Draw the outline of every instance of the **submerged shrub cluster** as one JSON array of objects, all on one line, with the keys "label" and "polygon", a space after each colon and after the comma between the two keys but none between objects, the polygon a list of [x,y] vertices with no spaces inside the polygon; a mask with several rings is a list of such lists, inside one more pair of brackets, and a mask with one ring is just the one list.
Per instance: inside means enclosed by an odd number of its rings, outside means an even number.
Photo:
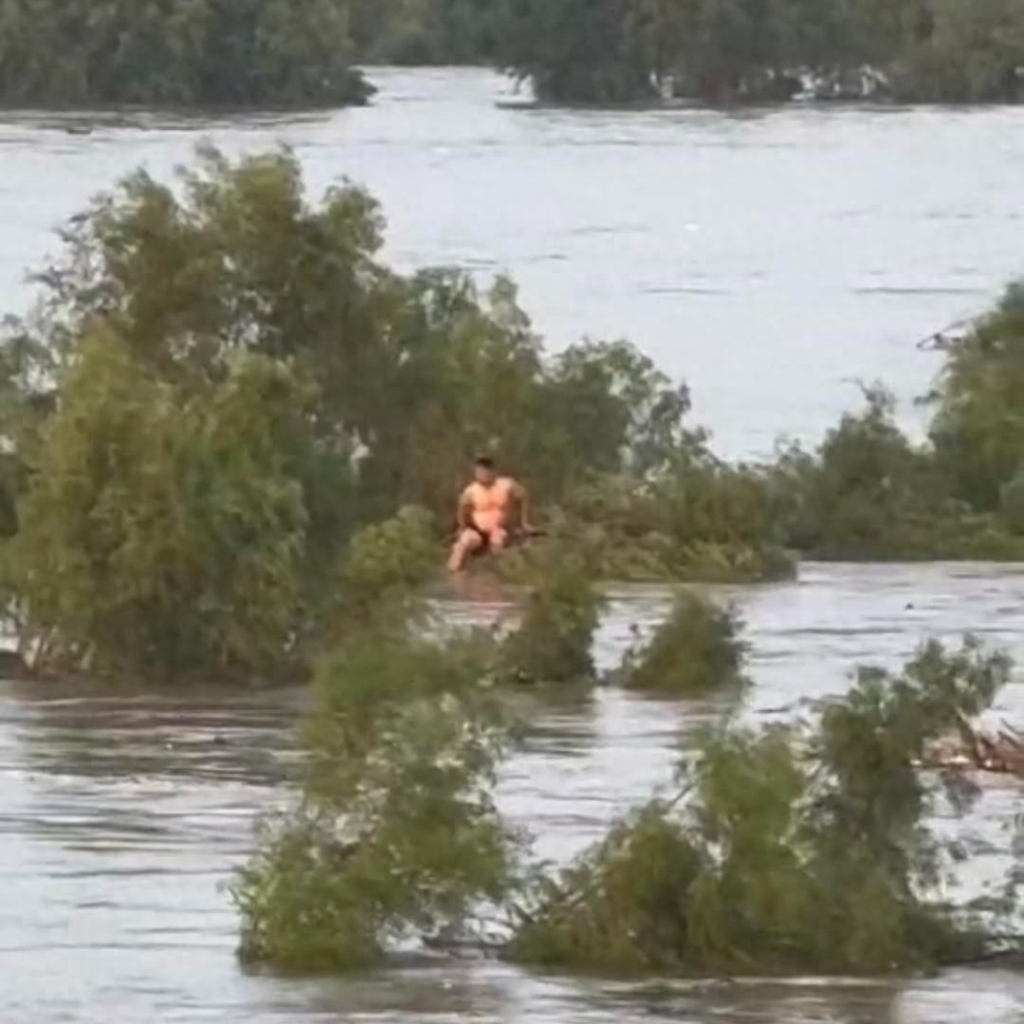
[{"label": "submerged shrub cluster", "polygon": [[772,3],[713,0],[522,0],[509,5],[493,0],[506,11],[499,37],[499,59],[521,78],[530,79],[541,98],[558,102],[617,103],[651,100],[664,93],[718,104],[788,100],[810,86],[812,95],[828,100],[888,97],[904,102],[1015,102],[1024,98],[1024,12],[1017,0],[819,0],[776,0]]},{"label": "submerged shrub cluster", "polygon": [[168,4],[108,0],[99,6],[86,0],[6,0],[0,8],[0,103],[7,105],[90,106],[113,104],[144,104],[222,106],[324,106],[366,102],[373,90],[354,67],[348,0],[206,0]]},{"label": "submerged shrub cluster", "polygon": [[725,688],[743,687],[745,681],[742,671],[745,647],[740,638],[742,624],[732,609],[723,609],[691,591],[684,591],[677,598],[668,618],[655,632],[648,642],[627,652],[623,669],[623,684],[630,688],[676,694],[698,694]]},{"label": "submerged shrub cluster", "polygon": [[560,560],[545,568],[536,565],[523,574],[522,580],[528,587],[520,624],[504,641],[502,652],[507,676],[519,682],[542,683],[567,683],[593,680],[596,672],[591,649],[603,601],[585,569],[569,560]]},{"label": "submerged shrub cluster", "polygon": [[618,824],[605,839],[560,876],[536,883],[525,921],[513,939],[508,955],[519,961],[573,969],[708,974],[841,973],[868,974],[929,967],[979,951],[983,931],[939,899],[940,844],[924,823],[934,795],[916,767],[927,744],[988,707],[1008,676],[1008,661],[969,644],[953,654],[931,643],[898,675],[862,669],[850,695],[831,703],[813,728],[773,727],[754,732],[728,727],[712,735],[679,769],[683,792],[674,801],[656,800]]},{"label": "submerged shrub cluster", "polygon": [[926,822],[944,785],[952,808],[963,814],[978,791],[955,773],[934,777],[921,769],[927,749],[988,708],[1009,677],[1009,662],[969,641],[957,652],[930,642],[900,673],[861,668],[849,695],[828,702],[814,722],[754,730],[727,723],[709,734],[679,764],[677,795],[652,800],[614,825],[600,842],[563,871],[522,870],[522,837],[503,821],[492,800],[495,771],[510,734],[494,684],[502,672],[502,656],[491,635],[459,635],[438,642],[394,623],[356,632],[323,660],[316,682],[316,705],[304,730],[311,760],[299,807],[265,826],[258,852],[234,887],[243,922],[241,953],[245,959],[296,969],[354,969],[380,962],[392,943],[418,935],[474,936],[470,920],[481,903],[506,912],[512,930],[503,955],[517,962],[607,974],[656,973],[688,976],[744,974],[873,974],[922,969],[975,957],[993,940],[1007,942],[1003,918],[948,904],[942,884],[946,850]]},{"label": "submerged shrub cluster", "polygon": [[502,709],[491,689],[494,650],[486,637],[458,636],[443,642],[423,638],[399,622],[358,631],[322,660],[315,683],[316,706],[304,729],[311,762],[301,805],[285,818],[266,824],[257,857],[242,872],[234,892],[242,917],[241,953],[244,959],[303,969],[353,969],[379,961],[389,941],[458,924],[479,901],[503,902],[514,873],[517,839],[495,811],[491,795],[494,768],[506,739]]},{"label": "submerged shrub cluster", "polygon": [[[332,188],[319,206],[306,199],[296,158],[285,152],[230,161],[206,148],[175,189],[136,173],[68,225],[63,255],[36,278],[44,297],[29,319],[7,322],[0,336],[0,518],[5,608],[40,669],[80,669],[136,677],[275,677],[302,670],[332,621],[352,616],[380,585],[397,591],[415,582],[432,556],[440,570],[446,525],[470,460],[482,450],[495,450],[544,502],[555,503],[591,477],[664,462],[683,433],[683,396],[630,345],[586,343],[548,359],[506,280],[482,297],[467,276],[437,269],[402,277],[378,262],[383,225],[376,203],[357,187]],[[356,529],[382,523],[411,505],[424,509],[364,535],[348,555],[343,554]]]},{"label": "submerged shrub cluster", "polygon": [[[342,620],[356,621],[381,587],[398,597],[440,565],[454,498],[476,453],[493,450],[536,498],[548,536],[529,545],[534,562],[585,564],[590,577],[733,582],[786,577],[800,555],[843,559],[1024,558],[1024,439],[1014,405],[1024,377],[1024,327],[1019,290],[947,348],[945,369],[931,398],[935,415],[927,442],[915,445],[899,431],[885,391],[871,389],[863,413],[845,416],[815,452],[789,448],[765,465],[727,465],[715,456],[705,432],[688,424],[689,395],[628,344],[586,342],[549,357],[505,280],[484,295],[460,273],[435,270],[400,276],[381,263],[382,219],[374,200],[356,187],[342,186],[310,204],[295,157],[285,152],[231,161],[205,148],[175,189],[136,173],[67,226],[63,254],[36,278],[43,299],[27,319],[7,322],[0,334],[0,572],[6,614],[36,668],[148,678],[283,678],[307,672],[313,654]],[[596,612],[570,584],[534,594],[525,628],[545,642],[509,641],[516,672],[551,679],[592,673],[578,642]]]}]

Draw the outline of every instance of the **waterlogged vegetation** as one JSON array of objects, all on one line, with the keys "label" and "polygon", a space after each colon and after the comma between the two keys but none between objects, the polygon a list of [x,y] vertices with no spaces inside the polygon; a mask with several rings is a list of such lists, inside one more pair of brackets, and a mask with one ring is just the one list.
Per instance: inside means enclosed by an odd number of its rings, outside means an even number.
[{"label": "waterlogged vegetation", "polygon": [[[389,547],[409,544],[423,553],[431,515],[439,567],[455,496],[473,456],[490,449],[553,505],[595,474],[654,471],[669,459],[683,430],[685,402],[648,360],[626,344],[582,344],[549,358],[505,280],[483,296],[463,274],[435,269],[404,277],[377,260],[383,225],[377,205],[351,185],[330,190],[318,206],[307,201],[295,158],[284,152],[232,162],[206,150],[173,188],[137,173],[73,221],[64,234],[64,254],[35,278],[44,295],[32,317],[5,325],[2,348],[3,501],[8,536],[2,548],[7,610],[25,653],[41,670],[150,678],[248,678],[303,673],[338,609],[364,599],[367,572],[388,573]],[[408,506],[420,506],[360,550],[355,564],[345,551],[356,528],[384,521]]]},{"label": "waterlogged vegetation", "polygon": [[887,97],[903,102],[1014,102],[1024,97],[1024,12],[1017,0],[816,0],[586,0],[193,0],[185,4],[160,5],[111,0],[98,5],[80,0],[7,0],[0,9],[0,101],[10,105],[86,106],[125,104],[196,106],[335,106],[365,103],[374,89],[352,64],[487,64],[531,81],[539,97],[556,102],[613,103],[653,100],[666,93],[715,104],[788,99],[806,88],[821,99]]},{"label": "waterlogged vegetation", "polygon": [[[244,959],[294,969],[349,969],[376,964],[407,937],[472,938],[481,908],[500,925],[503,955],[518,961],[581,970],[692,974],[895,971],[963,960],[1004,939],[1013,878],[999,907],[953,908],[945,900],[946,853],[928,818],[940,799],[962,813],[974,793],[963,772],[923,773],[930,744],[966,733],[1008,680],[1009,662],[969,642],[958,652],[930,644],[900,673],[861,669],[850,692],[798,724],[751,730],[730,717],[680,760],[677,791],[640,807],[566,871],[530,864],[523,837],[500,815],[494,780],[518,732],[508,713],[514,684],[618,684],[663,695],[743,694],[745,644],[736,614],[686,590],[652,638],[630,650],[621,670],[600,681],[591,650],[603,603],[595,578],[754,581],[791,573],[798,557],[881,558],[1024,557],[1024,435],[1015,401],[1024,382],[1024,304],[1019,286],[963,335],[942,341],[946,362],[931,394],[932,424],[922,444],[902,435],[883,387],[867,389],[864,410],[846,415],[813,452],[787,447],[765,465],[725,464],[690,415],[689,394],[626,342],[587,342],[550,355],[504,279],[485,292],[456,270],[397,274],[380,260],[384,219],[370,195],[345,184],[312,201],[287,151],[232,161],[206,148],[172,186],[138,172],[70,222],[59,257],[36,277],[42,299],[27,319],[6,321],[0,346],[0,563],[5,616],[34,672],[179,685],[186,681],[313,681],[300,801],[264,827],[257,852],[236,882]],[[424,588],[442,572],[455,500],[473,457],[489,451],[529,487],[543,516],[544,536],[488,564],[524,590],[515,629],[460,632],[432,619]]]},{"label": "waterlogged vegetation", "polygon": [[323,659],[315,681],[316,711],[304,730],[311,760],[302,804],[288,817],[266,824],[258,856],[243,872],[234,891],[243,921],[241,952],[244,959],[303,969],[349,969],[371,964],[383,957],[388,940],[402,939],[412,931],[430,933],[461,924],[480,901],[502,902],[515,874],[516,836],[497,815],[491,795],[494,769],[507,737],[491,682],[493,650],[483,637],[460,636],[441,642],[424,638],[399,621],[355,632]]},{"label": "waterlogged vegetation", "polygon": [[626,653],[621,680],[625,686],[636,689],[680,695],[695,695],[730,688],[742,688],[745,684],[742,667],[746,646],[741,639],[742,625],[734,610],[722,607],[690,591],[682,591],[665,621],[647,643],[637,644]]},{"label": "waterlogged vegetation", "polygon": [[[925,773],[921,767],[932,744],[967,731],[1009,680],[1010,662],[969,640],[956,652],[930,642],[899,674],[862,667],[848,696],[828,701],[810,721],[752,729],[727,720],[680,758],[675,789],[627,815],[573,865],[560,871],[527,862],[527,838],[503,820],[492,799],[496,771],[515,734],[501,698],[504,646],[495,633],[450,633],[437,640],[392,617],[387,624],[356,632],[324,657],[316,681],[316,704],[304,727],[310,766],[298,809],[265,827],[259,852],[240,877],[234,893],[243,917],[242,955],[253,961],[300,969],[348,969],[380,963],[392,942],[420,936],[442,943],[478,941],[516,962],[588,972],[702,975],[805,973],[871,974],[925,969],[976,957],[1014,942],[1008,923],[1015,892],[1011,876],[1001,899],[976,907],[950,905],[944,879],[957,854],[932,831],[928,818],[940,803],[945,814],[966,812],[980,791],[963,772]],[[735,689],[741,657],[727,615],[711,616],[701,602],[682,599],[662,630],[632,656],[649,686],[673,692],[688,654],[699,667],[709,666],[707,638],[691,622],[715,622],[720,662],[690,687]]]},{"label": "waterlogged vegetation", "polygon": [[528,589],[519,626],[504,642],[503,654],[507,678],[524,683],[568,683],[592,681],[597,674],[590,649],[604,602],[582,564],[556,558],[549,567],[521,574],[520,580]]},{"label": "waterlogged vegetation", "polygon": [[348,0],[192,0],[186,3],[163,4],[113,0],[96,3],[84,0],[6,0],[0,8],[0,102],[6,105],[85,106],[133,104],[187,106],[328,106],[365,103],[373,91],[361,74],[351,67],[354,57]]},{"label": "waterlogged vegetation", "polygon": [[[1024,434],[1015,410],[1018,385],[1024,383],[1024,319],[1019,287],[964,335],[945,342],[945,367],[928,399],[935,411],[928,441],[915,445],[896,427],[892,402],[881,388],[868,389],[864,411],[845,416],[814,452],[785,447],[770,464],[733,465],[716,458],[708,434],[689,422],[689,394],[626,342],[585,342],[549,355],[505,279],[483,294],[467,276],[447,269],[399,275],[380,262],[384,218],[371,197],[351,184],[333,188],[317,203],[306,196],[296,159],[285,151],[231,162],[205,149],[172,187],[138,172],[69,223],[59,257],[35,277],[42,299],[29,318],[6,321],[0,346],[0,515],[5,610],[27,660],[40,671],[168,680],[301,678],[342,621],[359,621],[380,588],[399,596],[441,568],[454,502],[473,456],[489,451],[536,496],[546,535],[507,558],[509,566],[584,565],[590,578],[748,582],[787,576],[800,556],[849,559],[1024,559]],[[592,674],[579,645],[539,642],[508,647],[514,674],[553,679]],[[539,637],[565,627],[561,596],[587,587],[571,574],[560,584],[535,588],[526,616]],[[583,637],[600,605],[570,615]]]},{"label": "waterlogged vegetation", "polygon": [[983,0],[968,4],[950,0],[778,0],[772,3],[744,0],[517,0],[506,5],[499,53],[503,63],[521,77],[530,79],[540,97],[558,102],[615,103],[650,100],[666,93],[712,103],[785,100],[807,89],[821,99],[888,97],[903,102],[1014,102],[1024,98],[1024,9],[1017,0]]},{"label": "waterlogged vegetation", "polygon": [[[813,725],[746,730],[731,725],[713,733],[679,768],[680,791],[673,799],[658,798],[616,825],[605,839],[559,876],[541,878],[508,950],[512,959],[548,966],[619,973],[640,971],[688,975],[815,973],[873,974],[927,968],[977,955],[988,939],[999,938],[1002,922],[949,907],[942,894],[943,846],[925,820],[940,795],[938,781],[926,780],[916,768],[927,746],[988,707],[1008,677],[1008,662],[971,644],[951,653],[933,642],[897,675],[862,668],[849,696],[830,702]],[[972,794],[960,777],[950,777],[951,805],[962,811]]]}]

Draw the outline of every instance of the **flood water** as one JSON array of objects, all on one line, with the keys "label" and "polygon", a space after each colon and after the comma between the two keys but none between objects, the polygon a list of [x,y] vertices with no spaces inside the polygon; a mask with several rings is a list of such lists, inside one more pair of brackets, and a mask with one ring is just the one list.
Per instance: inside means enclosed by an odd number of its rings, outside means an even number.
[{"label": "flood water", "polygon": [[[582,337],[629,337],[671,374],[693,384],[698,419],[712,426],[723,454],[764,454],[782,433],[813,440],[860,398],[855,382],[884,378],[903,400],[907,421],[921,420],[909,401],[925,392],[938,363],[915,343],[954,320],[984,309],[1010,278],[1024,272],[1020,241],[1024,215],[1024,109],[789,109],[729,115],[698,111],[592,112],[523,108],[510,82],[484,70],[371,71],[381,91],[372,107],[299,118],[183,119],[160,115],[94,118],[4,114],[0,119],[0,311],[25,308],[23,272],[55,248],[52,231],[97,192],[141,164],[164,177],[206,136],[230,153],[260,150],[284,141],[301,157],[314,195],[345,175],[368,186],[382,201],[391,225],[387,256],[403,268],[449,263],[489,276],[507,270],[521,284],[524,304],[556,348]],[[68,135],[71,123],[94,127],[91,135]]]},{"label": "flood water", "polygon": [[[884,378],[901,396],[908,423],[921,422],[909,400],[926,390],[937,363],[914,343],[937,328],[983,308],[1022,266],[1024,110],[786,110],[727,116],[703,112],[567,112],[523,106],[508,83],[484,71],[374,71],[381,93],[372,108],[305,117],[189,118],[152,114],[59,117],[25,113],[0,115],[0,311],[24,311],[31,298],[22,273],[57,248],[51,231],[96,193],[139,165],[165,176],[206,136],[232,154],[286,142],[299,154],[314,193],[347,175],[378,194],[391,221],[387,257],[403,268],[452,263],[486,277],[507,270],[521,283],[524,303],[556,349],[580,337],[630,337],[668,372],[692,382],[699,419],[711,425],[725,454],[765,453],[780,433],[813,440],[858,398],[854,381]],[[288,800],[297,756],[291,736],[303,695],[216,693],[126,697],[0,683],[0,1020],[4,1024],[94,1024],[320,1022],[583,1024],[628,1021],[885,1024],[1003,1023],[1024,1020],[1024,978],[996,971],[956,971],[930,981],[625,985],[523,972],[500,964],[442,958],[402,960],[386,972],[356,978],[299,980],[244,973],[233,956],[237,922],[224,886],[251,849],[254,818]],[[977,566],[853,567],[808,565],[797,583],[729,591],[748,619],[755,686],[742,713],[759,720],[812,713],[814,699],[843,690],[857,661],[899,664],[925,636],[955,637],[970,629],[1024,659],[1024,570]],[[596,837],[615,815],[670,781],[677,746],[728,707],[647,700],[608,688],[587,699],[539,701],[527,709],[530,736],[501,779],[501,806],[537,836],[537,855],[563,861]],[[940,821],[973,854],[959,893],[981,891],[1006,869],[1020,795],[1013,783],[995,781],[967,822]],[[669,595],[656,588],[617,588],[597,646],[602,666],[616,664],[635,624],[648,629],[663,612]],[[489,595],[467,594],[446,608],[453,621],[502,612]],[[1022,721],[1024,686],[1014,685],[998,713]]]},{"label": "flood water", "polygon": [[[254,817],[288,800],[296,761],[292,730],[303,700],[300,693],[120,697],[0,683],[0,1020],[7,1024],[195,1022],[308,1024],[325,1021],[437,1024],[480,1021],[565,1024],[659,1021],[735,1024],[942,1024],[963,1021],[1008,1024],[1024,1019],[1024,977],[994,970],[961,970],[936,979],[878,982],[810,981],[641,985],[559,977],[488,962],[437,957],[402,960],[385,972],[345,979],[299,979],[245,974],[234,959],[237,921],[224,887],[251,848]],[[1024,658],[1024,572],[980,566],[866,567],[806,565],[798,582],[721,592],[736,603],[749,622],[754,686],[743,713],[758,720],[803,714],[817,698],[842,691],[856,662],[898,665],[926,635],[954,639],[966,628]],[[537,856],[563,861],[588,843],[620,812],[670,781],[677,748],[696,726],[725,712],[723,705],[645,699],[608,687],[589,699],[539,699],[523,710],[530,724],[525,749],[508,763],[500,786],[501,807],[537,836]],[[976,813],[963,822],[939,821],[942,831],[958,836],[973,858],[963,891],[975,892],[1005,871],[1021,794],[1011,781],[989,781]],[[635,626],[648,629],[663,613],[670,595],[661,588],[616,588],[596,646],[602,666],[615,665]],[[454,621],[503,613],[500,596],[472,594],[446,607]],[[1019,721],[1024,708],[1024,685],[1012,685],[996,714]]]}]

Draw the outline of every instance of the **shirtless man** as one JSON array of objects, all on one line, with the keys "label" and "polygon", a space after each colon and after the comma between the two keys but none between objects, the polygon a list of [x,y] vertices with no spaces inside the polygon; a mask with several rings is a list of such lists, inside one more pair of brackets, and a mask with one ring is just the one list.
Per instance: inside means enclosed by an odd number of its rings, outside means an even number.
[{"label": "shirtless man", "polygon": [[500,551],[507,545],[514,509],[518,509],[519,528],[524,532],[531,533],[527,492],[517,481],[509,477],[498,476],[494,460],[484,457],[477,460],[474,467],[474,480],[461,495],[458,510],[459,535],[451,554],[448,567],[452,573],[460,572],[470,554],[485,547],[493,551]]}]

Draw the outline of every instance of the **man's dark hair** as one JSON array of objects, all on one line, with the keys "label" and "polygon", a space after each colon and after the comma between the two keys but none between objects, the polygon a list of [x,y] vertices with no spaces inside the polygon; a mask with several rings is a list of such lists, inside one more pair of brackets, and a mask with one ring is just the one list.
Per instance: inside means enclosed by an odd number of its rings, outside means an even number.
[{"label": "man's dark hair", "polygon": [[477,467],[488,470],[493,470],[497,467],[494,459],[488,456],[481,456],[476,459],[475,464]]}]

